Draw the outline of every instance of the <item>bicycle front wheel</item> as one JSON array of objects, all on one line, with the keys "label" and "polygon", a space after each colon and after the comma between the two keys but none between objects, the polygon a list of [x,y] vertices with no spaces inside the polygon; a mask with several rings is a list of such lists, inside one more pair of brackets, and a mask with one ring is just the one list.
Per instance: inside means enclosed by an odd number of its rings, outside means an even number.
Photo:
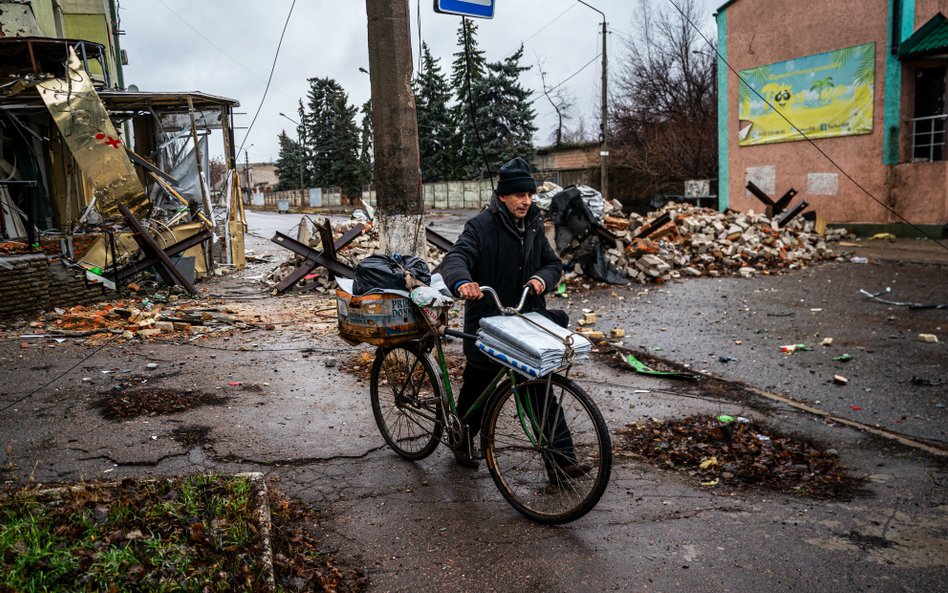
[{"label": "bicycle front wheel", "polygon": [[417,343],[410,343],[392,348],[379,348],[371,371],[370,392],[373,413],[384,440],[401,457],[411,460],[420,460],[431,454],[437,446],[443,431],[440,415],[441,402],[438,378],[430,354],[422,350]]},{"label": "bicycle front wheel", "polygon": [[594,507],[604,492],[609,480],[612,466],[611,443],[607,427],[598,409],[588,395],[572,381],[554,374],[548,379],[544,378],[518,384],[514,390],[509,383],[492,398],[485,419],[485,455],[492,478],[507,501],[520,512],[534,521],[550,524],[566,523],[582,517]]}]

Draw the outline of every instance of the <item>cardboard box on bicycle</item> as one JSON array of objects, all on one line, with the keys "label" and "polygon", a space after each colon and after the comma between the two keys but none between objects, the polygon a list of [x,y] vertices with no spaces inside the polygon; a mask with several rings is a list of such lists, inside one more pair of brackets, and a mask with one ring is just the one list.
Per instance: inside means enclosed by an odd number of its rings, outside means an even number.
[{"label": "cardboard box on bicycle", "polygon": [[390,347],[422,336],[427,332],[428,327],[417,308],[408,297],[389,293],[373,293],[365,295],[355,296],[340,288],[336,291],[338,324],[340,337],[351,344],[368,343],[373,345]]}]

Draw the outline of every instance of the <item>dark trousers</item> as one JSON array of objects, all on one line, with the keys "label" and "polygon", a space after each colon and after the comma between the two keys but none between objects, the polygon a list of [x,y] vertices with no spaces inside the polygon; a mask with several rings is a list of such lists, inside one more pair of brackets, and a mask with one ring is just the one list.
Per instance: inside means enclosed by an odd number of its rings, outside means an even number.
[{"label": "dark trousers", "polygon": [[[541,382],[525,388],[527,397],[534,414],[536,424],[533,428],[533,438],[542,443],[543,449],[548,450],[545,461],[549,467],[554,464],[562,466],[576,463],[574,444],[561,407],[553,393],[547,394],[545,384]],[[462,417],[466,414],[502,368],[500,364],[493,364],[489,367],[476,367],[467,363],[463,373],[463,382],[458,398],[458,414]],[[477,434],[481,428],[486,402],[482,403],[466,420],[471,438]],[[542,422],[542,434],[539,426]]]}]

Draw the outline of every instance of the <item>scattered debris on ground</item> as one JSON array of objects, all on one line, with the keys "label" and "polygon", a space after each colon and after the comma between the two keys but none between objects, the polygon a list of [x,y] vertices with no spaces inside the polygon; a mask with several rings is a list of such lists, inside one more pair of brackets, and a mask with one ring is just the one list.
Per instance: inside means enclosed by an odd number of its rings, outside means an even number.
[{"label": "scattered debris on ground", "polygon": [[223,405],[229,401],[228,397],[196,391],[165,388],[140,388],[131,390],[105,392],[92,404],[94,408],[98,409],[103,417],[110,420],[121,420],[143,416],[152,416],[176,413],[204,406]]},{"label": "scattered debris on ground", "polygon": [[[557,236],[555,243],[565,264],[572,265],[564,280],[586,290],[591,282],[602,280],[621,283],[627,279],[637,283],[664,282],[684,276],[735,276],[750,277],[805,267],[811,263],[838,258],[828,244],[851,236],[847,229],[830,229],[820,234],[814,221],[796,217],[780,227],[777,219],[752,212],[719,211],[671,201],[658,210],[645,215],[622,213],[621,204],[614,200],[604,202],[601,218],[592,217],[581,230],[556,227],[548,221],[548,234]],[[338,260],[353,267],[366,257],[380,251],[378,231],[370,223],[365,231],[337,253]],[[332,292],[336,287],[325,268],[317,267],[296,285],[296,291]],[[280,264],[261,280],[272,289],[303,263],[301,256],[294,256]],[[320,245],[319,236],[305,219],[298,229],[297,240],[314,248]],[[425,258],[433,270],[440,262],[445,253],[428,243]],[[364,220],[354,219],[333,228],[334,241]]]},{"label": "scattered debris on ground", "polygon": [[78,305],[66,308],[56,308],[27,323],[7,323],[7,330],[16,330],[21,339],[35,339],[105,337],[118,341],[178,338],[196,339],[203,336],[216,335],[232,331],[255,327],[260,324],[246,322],[238,317],[233,309],[213,307],[210,303],[178,298],[176,294],[157,293],[148,298],[110,301],[89,305]]},{"label": "scattered debris on ground", "polygon": [[763,488],[789,494],[825,499],[849,500],[860,491],[861,481],[852,477],[841,463],[835,450],[827,449],[807,440],[782,434],[755,421],[724,416],[719,418],[693,417],[664,421],[652,420],[628,425],[619,431],[621,439],[618,450],[620,455],[644,461],[659,468],[685,472],[702,486],[728,488]]}]

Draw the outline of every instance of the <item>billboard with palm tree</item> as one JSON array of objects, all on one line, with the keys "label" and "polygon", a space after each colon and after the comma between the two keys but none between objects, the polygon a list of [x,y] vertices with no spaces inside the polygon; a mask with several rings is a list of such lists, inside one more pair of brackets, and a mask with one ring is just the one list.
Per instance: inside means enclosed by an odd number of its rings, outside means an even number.
[{"label": "billboard with palm tree", "polygon": [[875,55],[875,43],[869,43],[747,69],[740,72],[742,80],[739,89],[739,142],[741,146],[843,136],[871,133],[873,128],[873,106]]}]

